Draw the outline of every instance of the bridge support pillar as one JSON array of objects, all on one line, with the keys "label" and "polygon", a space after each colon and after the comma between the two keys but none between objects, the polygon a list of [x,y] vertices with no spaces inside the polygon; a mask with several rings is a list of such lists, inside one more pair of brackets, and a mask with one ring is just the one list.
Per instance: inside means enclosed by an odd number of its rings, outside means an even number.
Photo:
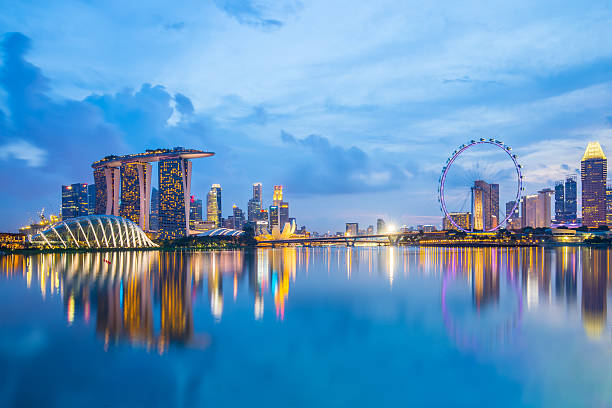
[{"label": "bridge support pillar", "polygon": [[349,247],[354,247],[355,245],[355,241],[357,240],[353,239],[346,239],[346,246]]},{"label": "bridge support pillar", "polygon": [[389,244],[392,246],[397,246],[399,242],[400,238],[399,236],[395,235],[390,235],[388,236]]}]

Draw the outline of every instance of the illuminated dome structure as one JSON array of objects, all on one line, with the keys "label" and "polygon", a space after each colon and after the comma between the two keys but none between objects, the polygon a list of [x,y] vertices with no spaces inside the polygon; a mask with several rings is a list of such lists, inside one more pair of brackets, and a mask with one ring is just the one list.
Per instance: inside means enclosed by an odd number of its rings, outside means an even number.
[{"label": "illuminated dome structure", "polygon": [[231,229],[225,228],[215,228],[217,229],[212,229],[204,232],[197,235],[199,237],[204,237],[208,236],[213,237],[222,236],[235,237],[239,237],[243,235],[244,235],[244,231],[240,230]]},{"label": "illuminated dome structure", "polygon": [[152,242],[138,225],[130,220],[121,217],[109,215],[90,215],[65,220],[52,225],[35,235],[29,238],[30,243],[35,246],[43,248],[141,248],[156,247],[157,245]]}]

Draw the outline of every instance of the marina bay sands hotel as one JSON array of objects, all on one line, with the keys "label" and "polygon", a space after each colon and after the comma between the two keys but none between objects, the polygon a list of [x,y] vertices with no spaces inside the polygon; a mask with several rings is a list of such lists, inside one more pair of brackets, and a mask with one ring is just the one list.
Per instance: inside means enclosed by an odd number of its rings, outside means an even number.
[{"label": "marina bay sands hotel", "polygon": [[164,239],[180,238],[188,234],[189,228],[190,201],[192,166],[191,159],[214,156],[214,153],[180,147],[169,149],[147,150],[143,153],[121,156],[108,156],[92,164],[96,189],[95,206],[95,214],[102,214],[119,216],[129,219],[138,224],[145,231],[149,230],[149,221],[151,193],[152,162],[159,162],[159,238]]}]

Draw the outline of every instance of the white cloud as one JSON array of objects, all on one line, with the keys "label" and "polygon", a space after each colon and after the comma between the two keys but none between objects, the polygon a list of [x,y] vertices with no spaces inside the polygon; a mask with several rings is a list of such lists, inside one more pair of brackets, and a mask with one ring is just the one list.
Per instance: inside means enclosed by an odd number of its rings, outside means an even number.
[{"label": "white cloud", "polygon": [[0,160],[8,160],[12,158],[25,161],[29,167],[39,167],[43,165],[45,161],[47,153],[41,149],[24,140],[16,140],[0,147]]}]

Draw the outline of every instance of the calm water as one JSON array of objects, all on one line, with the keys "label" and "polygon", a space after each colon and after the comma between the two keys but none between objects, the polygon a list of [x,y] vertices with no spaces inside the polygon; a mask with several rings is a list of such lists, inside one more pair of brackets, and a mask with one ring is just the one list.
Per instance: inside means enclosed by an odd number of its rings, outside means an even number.
[{"label": "calm water", "polygon": [[462,406],[522,406],[539,407],[612,406],[612,333],[607,319],[610,257],[610,251],[573,248],[544,249],[289,248],[253,251],[173,253],[141,252],[0,257],[0,406],[90,407],[105,406],[189,407]]}]

